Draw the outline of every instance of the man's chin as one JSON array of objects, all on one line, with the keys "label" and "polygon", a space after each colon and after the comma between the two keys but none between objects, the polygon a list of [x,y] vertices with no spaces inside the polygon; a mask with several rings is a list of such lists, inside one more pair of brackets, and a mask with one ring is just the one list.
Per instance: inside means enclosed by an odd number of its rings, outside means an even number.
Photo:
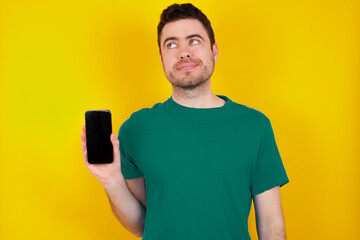
[{"label": "man's chin", "polygon": [[180,88],[186,90],[191,90],[196,88],[204,84],[207,81],[205,81],[201,79],[183,79],[181,80],[171,81],[171,84],[175,87]]},{"label": "man's chin", "polygon": [[174,84],[172,85],[174,89],[175,88],[176,88],[184,90],[192,90],[198,87],[198,85],[182,85]]}]

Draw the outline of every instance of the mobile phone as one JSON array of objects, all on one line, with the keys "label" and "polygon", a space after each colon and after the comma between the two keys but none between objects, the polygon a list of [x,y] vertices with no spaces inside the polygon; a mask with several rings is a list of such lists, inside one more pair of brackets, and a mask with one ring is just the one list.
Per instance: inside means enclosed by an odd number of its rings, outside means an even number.
[{"label": "mobile phone", "polygon": [[113,162],[113,146],[111,142],[110,137],[112,132],[112,128],[111,113],[109,110],[90,110],[85,112],[85,116],[86,142],[87,148],[88,162],[92,164],[105,164]]}]

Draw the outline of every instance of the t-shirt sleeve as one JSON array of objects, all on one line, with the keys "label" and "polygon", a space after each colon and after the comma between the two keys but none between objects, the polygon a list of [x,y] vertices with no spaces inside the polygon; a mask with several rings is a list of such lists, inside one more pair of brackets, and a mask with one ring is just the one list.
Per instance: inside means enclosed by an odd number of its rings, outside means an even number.
[{"label": "t-shirt sleeve", "polygon": [[119,130],[118,136],[119,142],[119,147],[121,158],[121,171],[125,179],[130,179],[134,178],[143,177],[143,174],[134,161],[131,154],[132,147],[130,123],[128,118],[121,126]]},{"label": "t-shirt sleeve", "polygon": [[260,141],[258,156],[252,172],[251,189],[252,196],[254,196],[270,189],[276,186],[282,186],[289,182],[281,157],[276,144],[274,135],[270,120],[266,117],[266,123],[262,137]]}]

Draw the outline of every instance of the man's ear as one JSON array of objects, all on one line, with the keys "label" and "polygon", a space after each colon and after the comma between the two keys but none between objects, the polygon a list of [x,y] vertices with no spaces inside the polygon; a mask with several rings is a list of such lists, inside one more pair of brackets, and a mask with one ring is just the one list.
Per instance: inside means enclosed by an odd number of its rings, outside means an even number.
[{"label": "man's ear", "polygon": [[161,51],[159,51],[159,53],[161,60],[161,62],[163,65],[163,61]]},{"label": "man's ear", "polygon": [[214,62],[217,62],[218,54],[218,47],[216,43],[215,42],[212,48],[212,50],[214,58]]}]

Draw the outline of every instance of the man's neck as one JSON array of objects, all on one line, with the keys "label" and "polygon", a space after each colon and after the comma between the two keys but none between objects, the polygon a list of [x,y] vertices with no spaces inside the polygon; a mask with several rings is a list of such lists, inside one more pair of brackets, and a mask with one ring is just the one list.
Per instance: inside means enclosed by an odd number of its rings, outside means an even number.
[{"label": "man's neck", "polygon": [[220,107],[224,105],[226,101],[219,97],[214,94],[211,89],[210,84],[206,84],[200,87],[203,87],[201,88],[197,88],[190,90],[186,90],[178,88],[173,86],[173,93],[172,98],[175,102],[179,104],[187,107],[198,108],[209,108]]}]

